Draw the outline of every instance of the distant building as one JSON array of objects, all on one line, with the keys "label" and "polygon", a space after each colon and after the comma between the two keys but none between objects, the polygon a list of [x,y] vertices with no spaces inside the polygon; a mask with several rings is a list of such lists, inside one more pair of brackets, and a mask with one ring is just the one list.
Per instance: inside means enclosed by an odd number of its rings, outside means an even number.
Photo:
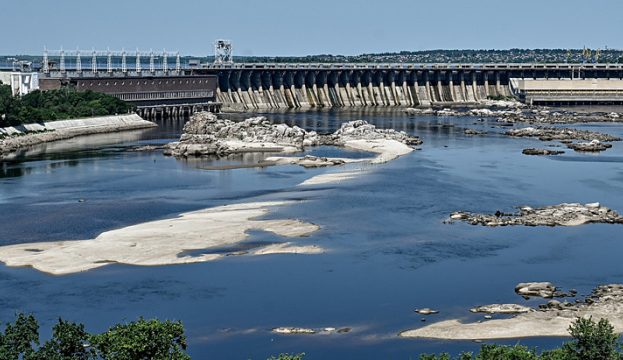
[{"label": "distant building", "polygon": [[39,74],[36,72],[28,72],[8,71],[6,72],[0,72],[0,80],[3,84],[10,85],[14,96],[20,95],[25,95],[35,90],[39,89]]}]

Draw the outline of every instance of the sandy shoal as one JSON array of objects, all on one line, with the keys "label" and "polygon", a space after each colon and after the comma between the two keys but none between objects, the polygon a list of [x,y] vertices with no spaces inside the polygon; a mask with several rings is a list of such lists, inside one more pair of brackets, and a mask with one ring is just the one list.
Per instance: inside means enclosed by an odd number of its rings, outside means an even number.
[{"label": "sandy shoal", "polygon": [[[210,253],[210,248],[220,248],[235,245],[248,238],[247,231],[253,229],[267,231],[286,237],[299,237],[308,235],[318,230],[319,226],[293,219],[276,219],[264,220],[256,218],[267,214],[272,207],[292,204],[294,201],[275,201],[238,204],[216,207],[182,214],[175,218],[148,222],[102,233],[94,239],[21,244],[0,247],[0,261],[9,266],[30,266],[43,272],[58,275],[80,272],[104,266],[111,263],[120,263],[134,265],[164,265],[192,263],[216,260],[228,255],[221,252]],[[289,243],[268,246],[252,251],[248,255],[261,255],[275,253],[285,253],[316,254],[324,251],[316,246],[296,246]],[[198,256],[182,255],[185,251],[206,249]]]}]

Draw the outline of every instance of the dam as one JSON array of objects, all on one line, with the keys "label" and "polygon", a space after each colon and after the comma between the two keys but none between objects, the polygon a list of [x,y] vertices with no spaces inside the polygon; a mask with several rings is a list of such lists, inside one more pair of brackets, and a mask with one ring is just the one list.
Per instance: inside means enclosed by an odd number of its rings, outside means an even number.
[{"label": "dam", "polygon": [[[211,64],[193,71],[194,73],[211,74],[218,76],[217,99],[223,106],[242,110],[326,107],[395,106],[442,106],[475,104],[485,99],[499,99],[519,95],[516,79],[540,80],[547,89],[550,80],[594,79],[611,80],[598,83],[610,85],[623,79],[623,65],[617,64]],[[580,102],[599,102],[603,100],[612,101],[612,98],[583,97],[581,92],[573,100]],[[615,93],[615,100],[623,100],[623,92]],[[549,99],[542,99],[541,103],[548,103]]]},{"label": "dam", "polygon": [[[168,63],[166,51],[159,63],[152,52],[147,67],[138,52],[133,61],[123,52],[117,64],[109,51],[104,62],[98,61],[95,51],[90,66],[82,65],[79,53],[75,54],[75,61],[62,57],[58,60],[60,66],[55,67],[53,61],[42,68],[38,78],[42,88],[71,84],[81,89],[91,89],[105,92],[135,104],[142,114],[150,117],[160,114],[168,116],[200,109],[219,110],[221,106],[226,110],[302,109],[310,108],[394,106],[401,107],[471,105],[490,99],[502,99],[512,97],[535,104],[566,104],[623,103],[623,87],[616,84],[623,81],[623,64],[580,63],[570,64],[495,63],[488,64],[330,63],[183,63],[178,53],[173,64]],[[167,84],[164,90],[159,88],[159,84]],[[45,55],[46,65],[50,59]]]}]

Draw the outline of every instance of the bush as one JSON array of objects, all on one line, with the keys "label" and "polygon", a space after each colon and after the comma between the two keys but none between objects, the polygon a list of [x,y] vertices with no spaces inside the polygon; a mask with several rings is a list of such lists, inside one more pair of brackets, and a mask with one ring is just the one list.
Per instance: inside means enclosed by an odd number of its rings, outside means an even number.
[{"label": "bush", "polygon": [[97,116],[102,116],[125,113],[131,111],[133,107],[119,99],[109,95],[90,91],[79,92],[72,88],[63,88],[58,90],[42,91],[37,90],[21,97],[12,97],[10,85],[0,85],[0,126],[12,126],[26,123]]},{"label": "bush", "polygon": [[190,358],[186,351],[186,340],[183,325],[179,322],[140,319],[126,324],[117,324],[104,333],[92,335],[85,331],[84,325],[61,320],[54,326],[52,338],[39,348],[39,326],[35,318],[31,315],[18,314],[14,323],[7,324],[4,333],[0,332],[0,360],[93,360],[97,359],[114,360],[186,360]]},{"label": "bush", "polygon": [[569,331],[574,340],[563,345],[563,349],[568,359],[587,360],[604,360],[621,359],[620,349],[620,345],[618,341],[618,336],[614,331],[613,326],[605,319],[601,319],[596,323],[590,318],[579,318],[570,326]]}]

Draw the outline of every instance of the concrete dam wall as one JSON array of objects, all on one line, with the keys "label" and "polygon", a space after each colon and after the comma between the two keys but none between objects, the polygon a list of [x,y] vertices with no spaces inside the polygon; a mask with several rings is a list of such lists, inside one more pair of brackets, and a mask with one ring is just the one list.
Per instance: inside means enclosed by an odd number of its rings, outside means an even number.
[{"label": "concrete dam wall", "polygon": [[217,100],[223,103],[224,107],[230,107],[244,109],[273,109],[327,107],[398,106],[422,106],[464,104],[474,104],[489,97],[510,96],[509,78],[505,72],[442,71],[346,70],[242,70],[218,71]]}]

